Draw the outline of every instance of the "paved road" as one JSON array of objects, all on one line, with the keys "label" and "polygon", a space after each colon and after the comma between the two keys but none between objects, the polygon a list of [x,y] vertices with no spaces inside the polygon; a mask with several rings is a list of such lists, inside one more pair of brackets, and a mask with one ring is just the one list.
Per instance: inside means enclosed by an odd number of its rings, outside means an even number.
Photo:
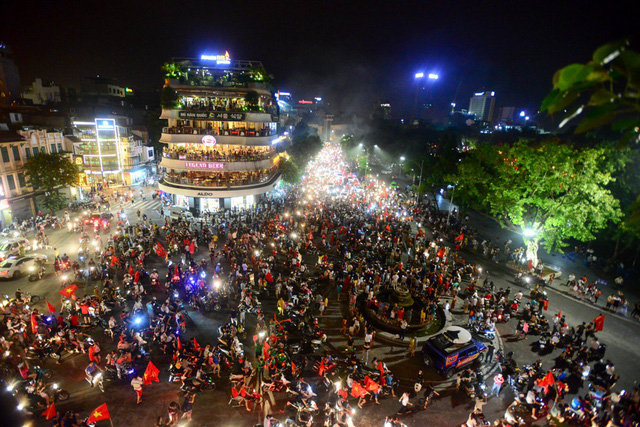
[{"label": "paved road", "polygon": [[[61,366],[46,364],[60,373],[61,384],[73,394],[68,402],[60,403],[59,410],[75,409],[86,413],[106,401],[118,426],[138,422],[141,418],[151,420],[160,415],[165,415],[169,402],[177,399],[177,386],[166,382],[167,376],[165,370],[160,373],[161,382],[145,388],[145,401],[140,405],[133,405],[134,395],[128,384],[108,384],[105,395],[94,389],[89,389],[83,378],[82,371],[87,362],[87,356],[81,354],[66,359]],[[637,323],[609,315],[599,339],[609,345],[608,356],[612,358],[621,377],[620,387],[628,388],[636,383],[637,375],[634,365],[640,342]],[[214,425],[225,426],[252,425],[258,422],[258,415],[227,406],[229,386],[224,378],[220,382],[218,390],[200,394],[195,404],[194,417],[198,426]],[[427,422],[443,426],[458,425],[465,420],[471,408],[467,400],[453,391],[446,391],[429,409],[403,418],[408,425],[423,425]],[[370,356],[384,359],[400,377],[402,388],[411,388],[414,374],[423,367],[421,357],[407,358],[406,350],[378,344]],[[576,325],[582,321],[591,321],[598,313],[598,309],[551,290],[549,294],[550,302],[550,315],[555,315],[559,309],[566,315],[569,323]],[[59,279],[51,274],[45,280],[30,283],[23,279],[2,283],[4,293],[12,294],[17,287],[37,294],[59,306]],[[192,324],[189,334],[197,337],[200,343],[213,341],[216,329],[227,318],[226,314],[202,316],[191,312]],[[381,405],[365,409],[358,417],[361,421],[358,425],[380,425],[384,416],[394,413],[399,407],[396,399],[381,400]],[[530,362],[539,357],[529,349],[530,341],[513,342],[508,338],[515,324],[512,320],[510,324],[500,325],[499,329],[505,338],[505,348],[516,351],[516,360],[520,363]],[[337,348],[344,346],[344,338],[340,336],[339,331],[342,316],[337,304],[330,304],[324,320],[330,337],[330,343]],[[484,258],[468,253],[469,260],[480,263],[490,270],[496,286],[518,287],[511,282],[513,272],[504,266],[492,265]],[[78,236],[61,229],[52,233],[48,232],[51,241],[61,253],[76,254]],[[157,210],[157,203],[148,198],[146,202],[140,201],[125,207],[127,214],[133,218],[138,208],[156,221],[161,220]],[[488,419],[494,419],[502,415],[511,398],[507,392],[501,398],[493,398],[485,408]],[[167,358],[154,352],[152,359],[160,365],[166,366]],[[283,396],[274,396],[274,402],[282,408]],[[79,289],[78,296],[91,291],[90,286]],[[546,356],[544,365],[550,368],[552,357]],[[105,337],[100,337],[105,351],[108,347]],[[160,267],[153,258],[149,268]],[[439,378],[426,371],[428,379],[432,376],[435,382]],[[247,348],[251,352],[251,344],[247,341]],[[265,308],[274,302],[266,301]],[[53,256],[51,249],[47,254]],[[462,322],[463,316],[456,320]]]}]

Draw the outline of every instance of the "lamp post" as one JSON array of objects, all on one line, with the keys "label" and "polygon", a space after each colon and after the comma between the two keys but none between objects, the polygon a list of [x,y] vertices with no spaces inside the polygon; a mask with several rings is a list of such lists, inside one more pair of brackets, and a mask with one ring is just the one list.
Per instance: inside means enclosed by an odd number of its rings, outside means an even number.
[{"label": "lamp post", "polygon": [[455,188],[456,188],[454,184],[451,195],[451,198],[449,202],[449,211],[447,217],[447,226],[449,226],[450,218],[453,207],[454,196]]}]

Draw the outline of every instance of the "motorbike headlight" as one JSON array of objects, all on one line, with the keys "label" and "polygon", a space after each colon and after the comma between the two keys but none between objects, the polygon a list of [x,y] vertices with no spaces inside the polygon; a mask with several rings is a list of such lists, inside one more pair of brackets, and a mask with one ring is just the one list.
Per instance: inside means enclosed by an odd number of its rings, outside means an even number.
[{"label": "motorbike headlight", "polygon": [[53,382],[52,387],[54,390],[58,390],[59,386],[57,383],[54,383]]}]

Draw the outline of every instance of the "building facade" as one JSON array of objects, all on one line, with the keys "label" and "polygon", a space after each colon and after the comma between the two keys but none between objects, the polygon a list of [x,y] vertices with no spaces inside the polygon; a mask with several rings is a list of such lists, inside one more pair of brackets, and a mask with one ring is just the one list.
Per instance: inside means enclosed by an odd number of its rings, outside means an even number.
[{"label": "building facade", "polygon": [[154,157],[153,147],[149,147],[143,144],[142,140],[132,132],[130,127],[121,125],[127,118],[105,117],[86,121],[79,120],[73,121],[73,134],[66,137],[73,142],[74,163],[82,168],[81,177],[81,183],[86,186],[103,185],[130,185],[146,180],[150,173],[150,167]]},{"label": "building facade", "polygon": [[492,122],[493,120],[495,105],[495,91],[487,91],[485,92],[481,92],[475,93],[473,97],[470,100],[469,113],[475,116],[476,120],[487,122]]},{"label": "building facade", "polygon": [[167,74],[163,93],[173,94],[173,102],[164,102],[161,118],[168,120],[168,126],[163,130],[160,142],[168,144],[164,151],[160,165],[165,175],[159,182],[159,189],[172,196],[174,205],[189,209],[193,212],[213,212],[220,209],[247,208],[254,206],[265,193],[275,188],[280,179],[278,163],[279,159],[275,146],[279,140],[277,134],[279,117],[277,105],[268,86],[269,78],[260,62],[252,61],[230,60],[228,55],[203,55],[200,60],[192,59],[182,59],[173,63],[173,71]]},{"label": "building facade", "polygon": [[[36,129],[27,129],[15,131],[0,131],[0,216],[1,228],[9,224],[15,219],[26,219],[36,214],[39,209],[39,200],[46,195],[42,192],[35,192],[29,184],[23,168],[25,162],[31,157],[43,153],[66,153],[71,151],[71,147],[61,132]],[[72,200],[79,196],[78,189],[71,187],[58,190]]]}]

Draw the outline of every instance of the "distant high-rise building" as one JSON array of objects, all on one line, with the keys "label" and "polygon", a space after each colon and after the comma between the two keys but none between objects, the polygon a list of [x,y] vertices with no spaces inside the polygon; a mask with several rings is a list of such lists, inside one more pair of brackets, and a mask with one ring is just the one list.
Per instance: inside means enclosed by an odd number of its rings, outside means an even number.
[{"label": "distant high-rise building", "polygon": [[498,121],[502,122],[509,123],[513,121],[515,116],[515,107],[503,107],[499,109],[498,117]]},{"label": "distant high-rise building", "polygon": [[474,115],[477,120],[492,122],[495,105],[495,91],[476,92],[470,100],[469,113]]},{"label": "distant high-rise building", "polygon": [[21,89],[21,83],[18,69],[12,57],[12,53],[9,47],[4,44],[0,43],[0,104],[10,105],[12,101],[20,97]]},{"label": "distant high-rise building", "polygon": [[372,115],[372,118],[379,120],[387,121],[391,120],[391,106],[390,102],[386,100],[382,100],[380,103],[375,105],[374,111]]}]

